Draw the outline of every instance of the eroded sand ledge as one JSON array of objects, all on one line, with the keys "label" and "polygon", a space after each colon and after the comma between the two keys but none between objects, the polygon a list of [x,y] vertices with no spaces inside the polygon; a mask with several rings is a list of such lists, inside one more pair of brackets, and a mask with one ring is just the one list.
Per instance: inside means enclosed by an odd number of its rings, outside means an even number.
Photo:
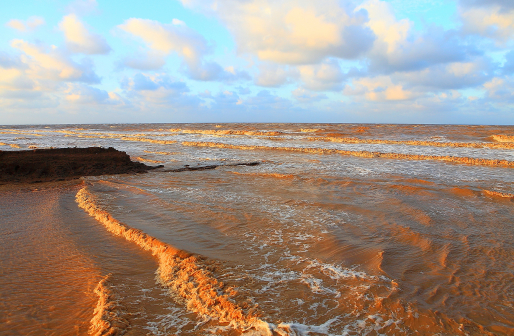
[{"label": "eroded sand ledge", "polygon": [[109,174],[140,173],[146,172],[157,167],[151,167],[139,162],[132,162],[126,153],[112,148],[90,147],[88,148],[72,148],[40,149],[24,151],[0,151],[0,184],[11,183],[26,183],[59,181],[68,180],[84,176],[95,176]]}]

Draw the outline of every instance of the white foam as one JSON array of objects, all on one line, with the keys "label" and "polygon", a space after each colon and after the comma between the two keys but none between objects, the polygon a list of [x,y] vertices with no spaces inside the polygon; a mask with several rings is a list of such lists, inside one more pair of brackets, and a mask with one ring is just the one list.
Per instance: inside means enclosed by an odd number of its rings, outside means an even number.
[{"label": "white foam", "polygon": [[307,284],[313,293],[319,294],[323,293],[324,294],[330,294],[334,295],[334,298],[338,298],[342,295],[339,291],[327,288],[328,287],[323,286],[323,281],[308,274],[304,274],[303,276],[302,274],[301,281],[306,284]]}]

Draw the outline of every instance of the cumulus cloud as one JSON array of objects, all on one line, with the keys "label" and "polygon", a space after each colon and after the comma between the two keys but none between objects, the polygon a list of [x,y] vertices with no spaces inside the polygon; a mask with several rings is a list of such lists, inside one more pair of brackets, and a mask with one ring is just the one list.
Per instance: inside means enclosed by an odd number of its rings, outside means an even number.
[{"label": "cumulus cloud", "polygon": [[[172,113],[175,120],[187,120],[187,115],[191,113],[196,114],[200,113],[200,107],[203,101],[200,97],[190,94],[190,90],[186,83],[175,79],[163,73],[159,74],[147,74],[139,73],[130,78],[126,78],[121,82],[121,86],[123,93],[130,101],[133,107],[138,110],[147,114],[147,119],[152,115],[165,113],[166,114]],[[190,115],[190,120],[194,117]]]},{"label": "cumulus cloud", "polygon": [[514,82],[508,80],[504,78],[495,77],[488,82],[483,85],[483,86],[486,91],[487,97],[495,101],[501,101],[505,102],[514,103]]},{"label": "cumulus cloud", "polygon": [[231,108],[235,106],[236,105],[241,105],[242,102],[237,94],[237,93],[231,91],[225,90],[213,96],[211,96],[211,98],[214,102],[215,103],[211,106],[215,109]]},{"label": "cumulus cloud", "polygon": [[22,32],[31,31],[44,24],[45,24],[45,20],[41,17],[37,16],[33,16],[28,19],[29,20],[24,21],[16,19],[13,19],[7,22],[6,25],[7,26]]},{"label": "cumulus cloud", "polygon": [[40,45],[31,44],[22,40],[12,40],[11,45],[22,53],[16,57],[0,53],[0,95],[4,104],[10,108],[32,108],[36,110],[57,106],[62,101],[66,100],[64,93],[67,86],[74,82],[93,83],[99,83],[99,78],[93,71],[91,62],[86,59],[80,64],[72,61],[63,51],[55,47],[50,48]]},{"label": "cumulus cloud", "polygon": [[6,68],[0,68],[0,88],[3,92],[4,96],[7,95],[7,92],[18,93],[22,91],[32,91],[36,85],[33,80],[32,80],[26,76],[23,70],[12,68],[4,69]]},{"label": "cumulus cloud", "polygon": [[236,89],[237,89],[238,93],[242,95],[246,95],[251,93],[251,90],[247,87],[238,86]]},{"label": "cumulus cloud", "polygon": [[146,57],[134,57],[128,58],[124,61],[124,65],[133,68],[145,70],[157,70],[165,64],[165,56],[174,53],[183,59],[182,70],[190,79],[205,81],[210,81],[215,80],[224,81],[249,80],[250,76],[247,72],[236,70],[232,67],[225,69],[216,62],[206,60],[205,56],[211,52],[211,47],[203,36],[194,30],[190,28],[182,21],[174,19],[171,24],[164,24],[153,20],[133,18],[125,21],[119,28],[141,39],[151,51],[147,53]]},{"label": "cumulus cloud", "polygon": [[304,103],[311,103],[315,102],[320,101],[327,98],[328,97],[324,94],[320,94],[311,92],[306,90],[302,88],[298,88],[293,91],[292,92],[293,97],[297,100]]},{"label": "cumulus cloud", "polygon": [[342,1],[332,0],[314,2],[307,0],[296,1],[288,0],[273,1],[269,0],[230,0],[214,1],[182,0],[183,5],[203,10],[207,8],[224,22],[235,38],[239,52],[255,55],[261,60],[285,64],[309,64],[316,63],[327,57],[336,57],[348,59],[354,59],[366,52],[372,46],[374,35],[369,28],[364,25],[367,19],[365,12],[361,11],[354,11],[350,5],[342,6]]},{"label": "cumulus cloud", "polygon": [[[514,73],[514,51],[510,51],[510,52],[506,54],[505,58],[505,62],[502,68],[503,72],[506,74],[510,74]],[[0,60],[1,60],[1,56],[0,55]]]},{"label": "cumulus cloud", "polygon": [[121,83],[121,88],[124,94],[130,101],[133,106],[139,110],[149,113],[153,113],[164,110],[175,111],[181,108],[186,109],[181,112],[189,111],[194,107],[198,107],[201,102],[199,98],[188,94],[190,90],[186,83],[176,80],[165,74],[148,74],[138,73],[132,77],[123,79]]},{"label": "cumulus cloud", "polygon": [[329,59],[320,64],[312,65],[299,66],[300,77],[303,83],[303,87],[309,90],[318,91],[340,90],[342,87],[342,82],[345,77],[340,66],[338,61],[335,59]]},{"label": "cumulus cloud", "polygon": [[59,25],[60,28],[64,33],[66,40],[66,44],[69,50],[76,53],[93,54],[107,54],[112,50],[103,37],[97,34],[91,33],[75,14],[69,14],[63,18]]},{"label": "cumulus cloud", "polygon": [[344,88],[343,93],[350,96],[364,97],[367,101],[375,101],[379,102],[390,101],[400,101],[412,99],[420,95],[405,88],[401,83],[393,82],[392,78],[388,76],[378,76],[376,77],[371,77],[355,79],[353,80],[351,85],[348,85]]},{"label": "cumulus cloud", "polygon": [[139,53],[135,55],[127,57],[120,64],[122,68],[127,67],[140,70],[157,70],[161,68],[165,65],[166,61],[165,55],[162,53],[151,50]]},{"label": "cumulus cloud", "polygon": [[255,77],[254,82],[256,85],[266,87],[278,87],[287,83],[290,83],[294,79],[298,77],[298,71],[293,67],[279,65],[271,63],[262,63],[258,65],[259,71],[258,75]]},{"label": "cumulus cloud", "polygon": [[94,105],[101,104],[111,104],[114,103],[110,101],[110,97],[108,92],[104,90],[92,87],[88,85],[80,84],[68,84],[64,92],[64,98],[67,102],[75,104],[90,104]]},{"label": "cumulus cloud", "polygon": [[514,35],[514,5],[506,6],[505,4],[501,3],[502,4],[477,7],[462,7],[460,11],[461,19],[463,23],[463,32],[470,34],[476,34],[485,37],[491,38],[496,40],[498,44],[502,45],[511,40]]},{"label": "cumulus cloud", "polygon": [[281,97],[271,93],[269,90],[262,90],[254,96],[248,97],[244,102],[244,106],[251,110],[253,109],[262,110],[267,110],[267,109],[276,111],[278,110],[282,110],[284,111],[292,108],[292,104],[290,100]]},{"label": "cumulus cloud", "polygon": [[187,65],[183,67],[183,72],[190,78],[195,80],[206,81],[216,81],[231,82],[241,80],[251,80],[251,76],[248,72],[235,69],[232,65],[223,69],[218,63],[214,62],[202,61],[202,62],[193,66]]},{"label": "cumulus cloud", "polygon": [[460,4],[465,7],[500,7],[501,11],[506,11],[514,9],[514,2],[510,0],[460,0]]},{"label": "cumulus cloud", "polygon": [[22,61],[27,67],[24,74],[33,79],[59,81],[75,81],[89,83],[100,83],[100,78],[94,72],[92,62],[85,58],[81,64],[75,62],[61,50],[54,46],[48,49],[43,46],[29,43],[23,40],[16,39],[11,42],[11,46],[23,53]]},{"label": "cumulus cloud", "polygon": [[0,67],[5,68],[18,68],[22,66],[22,63],[19,57],[15,57],[4,52],[0,52]]},{"label": "cumulus cloud", "polygon": [[127,32],[140,38],[149,48],[167,55],[174,52],[184,59],[189,64],[198,64],[203,56],[210,49],[205,38],[194,30],[181,23],[164,24],[154,20],[131,18],[118,27]]},{"label": "cumulus cloud", "polygon": [[417,71],[400,73],[395,76],[396,78],[409,83],[411,86],[416,85],[424,88],[445,90],[450,89],[462,89],[472,87],[479,86],[491,78],[492,69],[490,64],[484,59],[467,62],[456,62],[445,64],[440,64],[432,67]]},{"label": "cumulus cloud", "polygon": [[397,20],[389,3],[377,0],[369,0],[360,7],[368,12],[369,20],[366,24],[377,36],[372,49],[367,55],[370,61],[370,71],[377,74],[385,74],[397,71],[406,71],[419,70],[436,64],[461,61],[465,59],[467,54],[474,52],[467,46],[462,44],[457,34],[432,27],[426,32],[420,33],[413,31],[413,23],[407,19]]}]

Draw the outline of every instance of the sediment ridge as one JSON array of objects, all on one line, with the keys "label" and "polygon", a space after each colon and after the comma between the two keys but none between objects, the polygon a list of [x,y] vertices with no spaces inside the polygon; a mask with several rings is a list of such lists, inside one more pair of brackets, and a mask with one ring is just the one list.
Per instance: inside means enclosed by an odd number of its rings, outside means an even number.
[{"label": "sediment ridge", "polygon": [[425,160],[449,162],[453,163],[462,164],[505,167],[514,168],[514,161],[489,159],[462,157],[413,154],[389,153],[380,152],[362,151],[355,151],[319,148],[299,147],[286,147],[238,145],[234,145],[222,143],[210,142],[182,142],[182,145],[187,146],[207,147],[246,150],[278,150],[305,153],[320,154],[337,154],[351,156],[370,158],[383,158],[392,159],[415,160]]},{"label": "sediment ridge", "polygon": [[68,180],[84,176],[95,176],[109,174],[142,173],[155,168],[139,162],[132,162],[126,153],[112,148],[88,147],[90,148],[74,148],[40,149],[21,151],[0,151],[0,183],[10,183],[8,182],[27,183],[57,181]]}]

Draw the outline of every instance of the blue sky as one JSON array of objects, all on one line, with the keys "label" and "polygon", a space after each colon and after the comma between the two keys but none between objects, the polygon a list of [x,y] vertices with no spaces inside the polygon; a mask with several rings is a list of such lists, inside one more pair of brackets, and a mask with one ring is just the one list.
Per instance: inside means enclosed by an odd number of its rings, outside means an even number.
[{"label": "blue sky", "polygon": [[345,1],[339,0],[169,0],[165,1],[47,0],[29,0],[4,3],[0,16],[0,124],[172,122],[344,122],[396,123],[514,124],[514,2],[510,0],[422,0],[416,1],[394,0]]}]

